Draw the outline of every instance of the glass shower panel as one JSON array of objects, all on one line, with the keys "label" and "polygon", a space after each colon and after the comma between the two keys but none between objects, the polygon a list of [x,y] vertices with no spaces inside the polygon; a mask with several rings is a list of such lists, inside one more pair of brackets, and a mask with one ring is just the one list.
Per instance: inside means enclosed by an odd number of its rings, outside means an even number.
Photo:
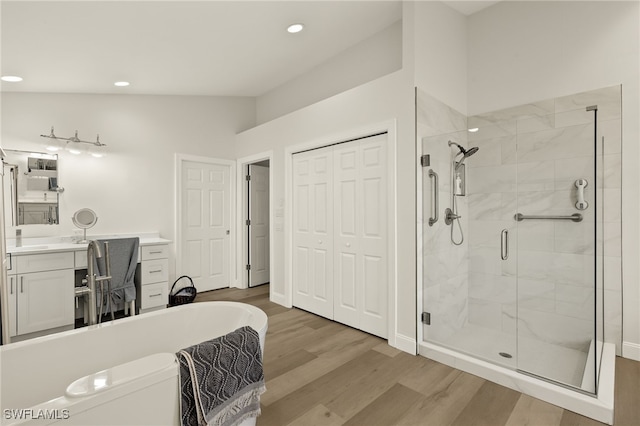
[{"label": "glass shower panel", "polygon": [[596,391],[596,334],[595,330],[596,278],[595,262],[596,248],[597,188],[595,130],[594,112],[583,108],[542,116],[517,119],[517,198],[516,219],[518,231],[517,246],[517,366],[519,370],[592,393]]},{"label": "glass shower panel", "polygon": [[[515,250],[507,254],[503,231],[515,239],[516,227],[513,217],[516,205],[516,189],[515,120],[497,123],[488,121],[480,126],[477,132],[471,133],[466,130],[422,138],[423,152],[430,155],[430,165],[422,168],[424,233],[423,238],[423,306],[430,323],[423,325],[424,340],[511,368],[516,368],[516,276],[517,254]],[[460,217],[447,224],[446,211],[447,207]],[[438,197],[438,220],[434,222],[436,207],[436,193]],[[464,157],[463,149],[466,154],[463,165],[458,167],[454,164]],[[457,186],[459,195],[452,195]]]}]

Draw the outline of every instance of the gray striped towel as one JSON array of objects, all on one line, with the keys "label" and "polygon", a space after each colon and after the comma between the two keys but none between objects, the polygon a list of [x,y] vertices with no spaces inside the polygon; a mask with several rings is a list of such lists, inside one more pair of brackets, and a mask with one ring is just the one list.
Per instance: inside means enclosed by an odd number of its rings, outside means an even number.
[{"label": "gray striped towel", "polygon": [[213,425],[227,426],[236,425],[248,418],[260,415],[260,396],[266,389],[264,382],[260,345],[258,333],[250,327],[244,326],[224,336],[201,343],[179,351],[176,355],[180,364],[181,410],[181,422],[183,426],[196,426]]}]

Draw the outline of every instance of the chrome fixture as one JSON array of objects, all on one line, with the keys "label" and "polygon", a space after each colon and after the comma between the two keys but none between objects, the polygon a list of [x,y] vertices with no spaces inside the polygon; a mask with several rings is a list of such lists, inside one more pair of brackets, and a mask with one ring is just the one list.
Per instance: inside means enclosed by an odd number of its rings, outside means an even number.
[{"label": "chrome fixture", "polygon": [[529,219],[546,220],[570,220],[574,222],[580,222],[583,220],[583,216],[579,213],[575,213],[569,216],[539,215],[524,215],[520,213],[516,213],[513,218],[517,221],[521,221]]},{"label": "chrome fixture", "polygon": [[[448,144],[449,147],[454,146],[458,148],[459,152],[454,155],[451,168],[451,208],[445,209],[445,224],[451,225],[451,231],[450,235],[451,241],[454,245],[460,245],[464,242],[464,237],[460,220],[461,217],[458,213],[457,201],[456,197],[466,195],[466,174],[463,166],[465,159],[478,152],[479,147],[473,147],[467,150],[459,144],[449,139]],[[454,237],[454,220],[458,225],[460,236],[459,242]]]},{"label": "chrome fixture", "polygon": [[458,215],[453,212],[452,209],[448,208],[446,209],[445,210],[445,223],[446,225],[450,225],[454,222],[453,221],[461,218],[462,217]]},{"label": "chrome fixture", "polygon": [[98,133],[95,142],[82,140],[78,136],[78,132],[76,129],[74,136],[69,138],[55,136],[54,127],[52,126],[49,135],[40,134],[41,137],[52,139],[56,141],[56,143],[46,148],[51,151],[56,151],[62,148],[74,154],[80,154],[83,150],[81,144],[88,144],[89,146],[87,150],[93,149],[94,151],[89,153],[97,157],[104,155],[103,151],[106,144],[100,142],[99,135]]},{"label": "chrome fixture", "polygon": [[430,169],[428,173],[429,179],[430,177],[433,183],[432,186],[432,212],[430,217],[428,221],[429,226],[433,226],[438,220],[439,202],[439,193],[438,180],[439,182],[438,174],[431,169]]},{"label": "chrome fixture", "polygon": [[508,230],[504,228],[501,232],[501,259],[503,260],[507,260],[509,256],[509,243]]},{"label": "chrome fixture", "polygon": [[[96,276],[95,266],[98,258],[102,258],[103,254],[99,243],[95,240],[90,240],[87,249],[87,276],[82,281],[83,286],[77,287],[75,289],[75,297],[84,297],[88,308],[88,325],[95,325],[97,321],[96,294],[96,283],[100,282],[102,289],[102,282],[111,278],[108,273],[104,276]],[[105,252],[108,260],[108,244],[105,244]]]},{"label": "chrome fixture", "polygon": [[455,163],[455,171],[457,171],[462,165],[465,159],[478,152],[479,148],[477,147],[473,147],[467,150],[457,143],[450,140],[448,142],[449,147],[450,146],[455,145],[459,150],[460,151],[456,156],[456,157],[461,154],[463,155],[462,159],[458,162]]}]

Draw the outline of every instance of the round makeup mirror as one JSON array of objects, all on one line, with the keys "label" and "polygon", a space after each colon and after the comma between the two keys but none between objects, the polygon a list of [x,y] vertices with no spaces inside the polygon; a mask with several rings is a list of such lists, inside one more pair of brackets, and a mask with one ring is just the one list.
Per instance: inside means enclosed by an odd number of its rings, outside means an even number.
[{"label": "round makeup mirror", "polygon": [[86,234],[86,230],[93,227],[96,223],[98,219],[96,213],[92,210],[88,208],[84,208],[75,212],[72,218],[74,225],[84,231],[83,235],[83,239],[77,242],[78,244],[87,243]]}]

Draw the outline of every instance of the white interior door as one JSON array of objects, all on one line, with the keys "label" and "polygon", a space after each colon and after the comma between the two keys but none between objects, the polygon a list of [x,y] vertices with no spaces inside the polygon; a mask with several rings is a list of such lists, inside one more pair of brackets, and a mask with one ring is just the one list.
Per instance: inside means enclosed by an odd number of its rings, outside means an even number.
[{"label": "white interior door", "polygon": [[332,164],[333,156],[332,148],[323,148],[294,155],[293,162],[294,183],[293,212],[293,305],[333,320],[333,168]]},{"label": "white interior door", "polygon": [[229,265],[230,243],[231,173],[230,166],[192,161],[183,161],[182,166],[181,187],[182,195],[181,216],[181,262],[183,270],[177,273],[191,276],[198,291],[205,291],[227,287],[230,283]]},{"label": "white interior door", "polygon": [[249,286],[251,287],[269,282],[269,191],[269,167],[254,165],[249,165],[248,175],[250,176],[249,185],[249,268]]},{"label": "white interior door", "polygon": [[334,203],[335,208],[334,217],[335,236],[334,241],[334,317],[337,321],[382,337],[387,337],[387,300],[388,286],[387,261],[387,236],[386,157],[385,153],[386,135],[380,135],[352,142],[338,145],[334,148],[334,180],[335,184]]}]

